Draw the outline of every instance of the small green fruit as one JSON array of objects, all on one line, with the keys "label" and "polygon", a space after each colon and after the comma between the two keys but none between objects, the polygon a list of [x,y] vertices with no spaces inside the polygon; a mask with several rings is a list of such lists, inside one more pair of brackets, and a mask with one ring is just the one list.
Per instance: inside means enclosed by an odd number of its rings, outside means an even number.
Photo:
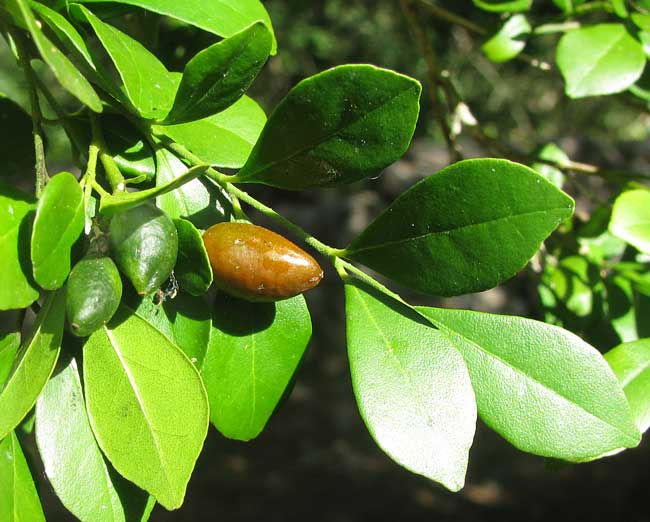
[{"label": "small green fruit", "polygon": [[117,214],[112,218],[109,230],[112,255],[120,271],[126,275],[140,295],[147,295],[158,289],[164,281],[168,279],[175,265],[178,252],[178,235],[173,221],[162,211],[156,207],[148,204],[136,207]]},{"label": "small green fruit", "polygon": [[66,312],[71,331],[75,336],[86,337],[105,324],[112,318],[118,307],[122,294],[122,282],[115,263],[108,257],[100,257],[98,258],[84,258],[76,264],[71,272],[67,282]]}]

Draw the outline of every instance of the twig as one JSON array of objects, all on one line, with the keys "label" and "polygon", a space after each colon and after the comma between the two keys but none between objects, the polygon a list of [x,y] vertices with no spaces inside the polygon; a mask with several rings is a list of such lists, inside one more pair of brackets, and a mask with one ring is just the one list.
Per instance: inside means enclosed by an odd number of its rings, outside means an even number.
[{"label": "twig", "polygon": [[9,27],[7,29],[15,43],[18,56],[18,62],[22,69],[27,83],[30,101],[33,132],[35,159],[35,171],[36,177],[35,190],[36,198],[40,197],[46,184],[49,180],[46,164],[44,147],[43,130],[42,126],[43,122],[43,117],[38,96],[37,83],[36,77],[30,63],[30,58],[23,35]]},{"label": "twig", "polygon": [[439,98],[439,90],[446,96],[448,102],[451,102],[450,95],[445,89],[444,83],[441,80],[441,74],[435,54],[424,29],[412,4],[412,0],[399,0],[402,11],[413,33],[415,41],[419,48],[421,56],[424,58],[427,68],[427,80],[428,92],[435,118],[445,139],[452,161],[456,161],[462,157],[462,155],[451,128],[447,120],[447,111],[444,110]]}]

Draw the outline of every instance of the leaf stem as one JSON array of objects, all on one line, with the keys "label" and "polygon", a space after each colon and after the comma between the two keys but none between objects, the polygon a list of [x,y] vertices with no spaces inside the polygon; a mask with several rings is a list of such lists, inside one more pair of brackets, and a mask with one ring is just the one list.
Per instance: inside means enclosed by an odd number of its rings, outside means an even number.
[{"label": "leaf stem", "polygon": [[99,149],[99,159],[104,169],[104,173],[113,193],[114,194],[125,191],[126,187],[124,178],[112,157],[106,153],[106,145],[103,137],[103,133],[97,116],[92,112],[90,115],[92,129],[93,141]]},{"label": "leaf stem", "polygon": [[411,307],[401,296],[391,290],[363,271],[344,259],[338,258],[334,258],[333,261],[334,266],[344,283],[350,277],[348,272],[353,274],[358,279],[364,282],[373,288],[406,305]]},{"label": "leaf stem", "polygon": [[[323,243],[294,223],[253,197],[249,194],[235,186],[231,181],[232,177],[222,173],[211,167],[205,171],[205,175],[219,185],[233,198],[245,203],[281,225],[324,256],[332,258],[343,256],[344,250],[331,247]],[[196,165],[202,164],[201,160],[184,147],[162,136],[161,137],[161,143],[169,150],[181,158],[190,163]]]},{"label": "leaf stem", "polygon": [[41,195],[43,190],[49,179],[46,165],[42,124],[43,120],[38,93],[36,76],[30,64],[30,58],[24,38],[22,34],[10,27],[6,29],[14,41],[17,53],[17,60],[23,71],[27,84],[31,109],[31,115],[33,127],[33,134],[35,158],[35,172],[36,176],[35,193],[38,199]]}]

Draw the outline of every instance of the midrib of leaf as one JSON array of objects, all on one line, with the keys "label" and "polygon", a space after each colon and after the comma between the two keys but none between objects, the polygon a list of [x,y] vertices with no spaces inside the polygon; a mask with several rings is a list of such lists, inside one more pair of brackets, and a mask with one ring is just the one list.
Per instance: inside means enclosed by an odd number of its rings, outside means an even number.
[{"label": "midrib of leaf", "polygon": [[14,521],[20,521],[17,509],[17,468],[16,457],[17,453],[15,444],[16,440],[15,434],[10,434],[12,447],[12,510],[14,517]]},{"label": "midrib of leaf", "polygon": [[140,395],[140,391],[122,354],[119,348],[117,341],[108,328],[104,326],[104,330],[111,344],[128,379],[141,411],[146,421],[146,425],[156,448],[164,478],[169,488],[168,493],[174,494],[174,490],[169,477],[167,467],[157,434],[152,422],[149,419],[146,407]]},{"label": "midrib of leaf", "polygon": [[515,218],[527,217],[540,214],[561,213],[565,211],[565,207],[557,207],[549,209],[527,212],[502,216],[477,223],[473,223],[444,230],[438,230],[396,240],[371,245],[364,247],[357,248],[351,247],[348,253],[352,254],[390,247],[419,240],[437,236],[450,235],[461,230],[474,228]]},{"label": "midrib of leaf", "polygon": [[600,61],[608,55],[612,49],[617,45],[619,41],[625,37],[626,33],[627,32],[623,32],[608,46],[604,48],[602,52],[598,54],[596,60],[593,61],[591,66],[585,70],[584,74],[582,74],[576,82],[577,85],[581,85],[584,80],[600,65]]},{"label": "midrib of leaf", "polygon": [[245,176],[241,179],[244,180],[259,173],[270,169],[282,163],[290,161],[296,157],[315,149],[343,131],[363,121],[375,112],[394,103],[404,95],[410,93],[411,84],[395,95],[356,118],[348,122],[343,126],[337,128],[326,134],[314,142],[307,145],[293,152],[286,156],[262,165],[258,168],[247,173],[244,171]]},{"label": "midrib of leaf", "polygon": [[369,318],[372,324],[377,331],[384,342],[387,353],[390,355],[407,385],[410,395],[412,396],[421,416],[427,420],[427,426],[432,426],[434,423],[427,413],[417,388],[413,383],[401,364],[401,362],[394,352],[391,344],[380,327],[367,304],[361,295],[361,292],[355,287],[352,289],[358,294],[364,310]]},{"label": "midrib of leaf", "polygon": [[[483,347],[472,339],[448,326],[443,322],[425,315],[426,318],[434,323],[441,331],[457,335],[478,351],[481,352],[502,365],[512,370],[519,375],[545,390],[550,392],[564,401],[576,407],[580,410],[586,413],[591,417],[615,429],[615,430],[636,443],[637,439],[632,437],[625,431],[603,419],[554,389],[549,387],[542,382],[529,375],[523,370],[513,365],[503,358]],[[447,335],[449,342],[462,354],[462,349],[454,343],[452,336]]]}]

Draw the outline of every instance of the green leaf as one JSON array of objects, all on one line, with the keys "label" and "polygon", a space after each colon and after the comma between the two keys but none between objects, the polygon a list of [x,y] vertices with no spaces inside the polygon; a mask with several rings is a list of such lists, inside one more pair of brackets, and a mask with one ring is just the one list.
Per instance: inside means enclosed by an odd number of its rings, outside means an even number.
[{"label": "green leaf", "polygon": [[18,309],[27,307],[37,299],[39,294],[32,280],[30,257],[30,236],[31,216],[35,207],[35,203],[32,197],[10,186],[0,182],[0,259],[2,259],[2,270],[0,270],[0,310]]},{"label": "green leaf", "polygon": [[119,90],[130,102],[137,113],[145,119],[155,119],[163,117],[169,110],[172,105],[176,87],[176,83],[163,64],[149,51],[142,44],[110,25],[105,23],[83,6],[76,4],[69,4],[72,13],[88,22],[92,27],[115,67],[122,81]]},{"label": "green leaf", "polygon": [[609,229],[613,235],[629,243],[643,253],[650,254],[650,191],[643,189],[637,189],[624,192],[617,198],[614,204]]},{"label": "green leaf", "polygon": [[43,289],[54,290],[63,286],[71,268],[71,252],[72,248],[84,229],[84,210],[82,189],[74,176],[66,171],[56,175],[48,182],[38,203],[31,238],[31,256],[33,267],[33,274],[36,281]]},{"label": "green leaf", "polygon": [[605,354],[605,358],[612,368],[624,390],[634,418],[640,431],[645,432],[650,426],[650,339],[643,339],[622,344],[614,348]]},{"label": "green leaf", "polygon": [[102,128],[107,149],[123,175],[130,177],[144,177],[147,181],[155,177],[156,169],[154,152],[145,139],[127,119],[115,115],[106,115],[101,118]]},{"label": "green leaf", "polygon": [[646,60],[642,45],[628,33],[622,24],[598,24],[593,26],[582,28],[566,33],[561,39],[558,45],[556,58],[558,66],[566,82],[566,94],[573,99],[589,96],[606,95],[621,92],[633,85],[641,77]]},{"label": "green leaf", "polygon": [[[230,37],[258,20],[264,22],[270,32],[273,32],[271,20],[268,14],[259,0],[184,0],[180,2],[173,0],[115,0],[114,3],[121,3],[135,6],[170,17],[223,37]],[[79,3],[86,3],[105,2],[105,0],[79,0]],[[272,54],[276,53],[277,46],[274,36]]]},{"label": "green leaf", "polygon": [[162,306],[155,305],[150,298],[143,298],[137,307],[136,313],[142,318],[162,333],[183,351],[195,366],[200,367],[208,347],[211,330],[211,313],[209,305],[201,298],[191,296],[180,292],[175,298],[164,302]]},{"label": "green leaf", "polygon": [[1,391],[10,373],[14,363],[18,349],[20,346],[20,332],[13,332],[0,337],[0,391]]},{"label": "green leaf", "polygon": [[186,487],[206,436],[209,417],[207,397],[198,372],[184,354],[161,333],[126,307],[121,307],[111,323],[93,334],[84,347],[84,360],[83,369],[87,407],[91,425],[101,449],[117,471],[127,479],[149,492],[167,509],[176,509],[183,503]]},{"label": "green leaf", "polygon": [[627,8],[625,4],[625,0],[610,0],[615,13],[615,14],[621,18],[628,18],[628,12]]},{"label": "green leaf", "polygon": [[219,293],[213,308],[213,325],[209,346],[201,365],[201,372],[208,394],[211,410],[211,421],[224,436],[240,440],[251,440],[261,433],[284,393],[301,360],[312,333],[310,316],[304,298],[300,296],[273,303],[252,303]]},{"label": "green leaf", "polygon": [[165,118],[164,123],[175,124],[198,120],[225,110],[243,96],[268,59],[272,43],[272,35],[261,21],[236,34],[201,51],[187,63],[171,110]]},{"label": "green leaf", "polygon": [[123,502],[95,439],[88,420],[79,373],[74,359],[70,359],[62,370],[51,378],[41,393],[36,406],[36,440],[46,474],[59,499],[70,512],[83,522],[126,522],[140,519],[147,503],[147,493],[139,492],[139,510],[126,511],[126,507],[134,507]]},{"label": "green leaf", "polygon": [[345,65],[328,70],[302,81],[284,98],[271,115],[247,163],[236,177],[237,181],[261,183],[285,189],[299,189],[353,182],[375,174],[401,157],[408,148],[413,135],[419,111],[420,84],[414,79],[386,70],[367,65]]},{"label": "green leaf", "polygon": [[46,23],[69,52],[79,57],[94,71],[95,67],[91,54],[83,38],[71,23],[63,16],[59,13],[39,2],[31,0],[29,4],[39,17]]},{"label": "green leaf", "polygon": [[613,373],[599,352],[572,333],[554,326],[527,319],[466,311],[418,307],[419,311],[444,333],[465,359],[476,395],[479,415],[484,422],[519,449],[539,455],[575,462],[588,461],[621,447],[635,447],[641,440],[622,389]]},{"label": "green leaf", "polygon": [[175,219],[174,222],[178,232],[179,246],[177,262],[174,271],[180,287],[183,290],[194,296],[199,296],[205,294],[211,285],[213,278],[212,270],[206,249],[201,234],[192,223],[184,219]]},{"label": "green leaf", "polygon": [[380,447],[399,464],[412,471],[439,482],[452,491],[458,491],[463,487],[468,460],[468,454],[474,436],[476,421],[476,405],[469,376],[462,358],[445,337],[409,308],[357,282],[348,281],[345,286],[348,354],[354,391],[360,412],[372,436]]},{"label": "green leaf", "polygon": [[561,222],[572,214],[574,206],[573,200],[528,167],[500,159],[477,159],[459,162],[423,180],[404,193],[346,248],[346,256],[410,288],[435,295],[447,296],[481,291],[495,286],[519,272],[539,248],[540,244]]},{"label": "green leaf", "polygon": [[565,14],[569,14],[573,12],[576,6],[582,4],[587,0],[553,0],[553,3],[562,10]]},{"label": "green leaf", "polygon": [[530,9],[534,0],[512,0],[508,1],[498,0],[473,0],[473,4],[483,10],[493,12],[518,12],[531,10]]},{"label": "green leaf", "polygon": [[184,146],[204,162],[217,167],[240,168],[245,164],[266,123],[266,115],[260,106],[251,98],[244,96],[234,104],[224,111],[204,119],[188,123],[176,125],[154,126],[155,132],[166,135],[174,141]]},{"label": "green leaf", "polygon": [[[157,206],[165,212],[171,219],[184,218],[192,222],[197,228],[206,229],[217,222],[229,220],[232,213],[232,208],[228,196],[218,187],[207,180],[197,178],[177,189],[160,196],[156,200]],[[190,169],[168,150],[160,148],[156,153],[157,168],[156,183],[159,188],[179,177]]]},{"label": "green leaf", "polygon": [[26,460],[15,433],[11,432],[0,444],[0,490],[2,494],[0,498],[0,520],[7,522],[45,522],[45,518],[35,486]]},{"label": "green leaf", "polygon": [[522,52],[526,44],[526,39],[521,37],[530,34],[532,29],[527,19],[524,15],[514,15],[505,22],[498,32],[484,43],[481,48],[487,58],[494,62],[504,62],[512,59]]},{"label": "green leaf", "polygon": [[21,14],[25,23],[42,58],[46,62],[61,85],[72,95],[95,112],[102,112],[102,103],[98,95],[85,77],[61,51],[46,37],[34,16],[28,0],[8,0],[9,5],[14,4]]},{"label": "green leaf", "polygon": [[0,93],[0,156],[4,160],[0,172],[0,176],[29,175],[34,171],[35,159],[32,130],[32,122],[30,116],[17,104]]},{"label": "green leaf", "polygon": [[33,407],[41,391],[50,377],[58,359],[63,331],[65,310],[65,292],[59,291],[49,295],[32,326],[31,334],[20,350],[11,373],[0,395],[0,440],[13,431]]},{"label": "green leaf", "polygon": [[[559,169],[547,163],[540,162],[538,163],[534,163],[531,167],[560,189],[563,187],[566,175]],[[549,143],[542,148],[537,155],[540,160],[552,162],[561,165],[570,161],[570,159],[563,150],[553,143]]]}]

